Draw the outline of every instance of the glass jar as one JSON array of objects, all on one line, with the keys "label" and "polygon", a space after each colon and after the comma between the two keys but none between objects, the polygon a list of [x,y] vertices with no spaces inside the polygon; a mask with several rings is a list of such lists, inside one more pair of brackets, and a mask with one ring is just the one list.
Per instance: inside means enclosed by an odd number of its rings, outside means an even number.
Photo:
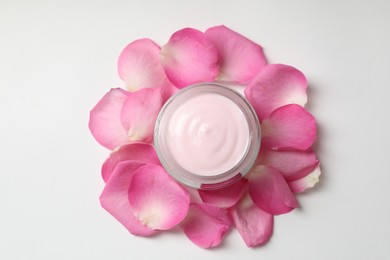
[{"label": "glass jar", "polygon": [[259,121],[254,110],[248,101],[239,93],[230,87],[215,83],[200,83],[183,88],[171,97],[162,108],[156,121],[154,133],[154,143],[157,154],[163,166],[172,177],[184,184],[199,189],[217,189],[225,187],[237,181],[249,172],[255,161],[260,148],[261,133]]}]

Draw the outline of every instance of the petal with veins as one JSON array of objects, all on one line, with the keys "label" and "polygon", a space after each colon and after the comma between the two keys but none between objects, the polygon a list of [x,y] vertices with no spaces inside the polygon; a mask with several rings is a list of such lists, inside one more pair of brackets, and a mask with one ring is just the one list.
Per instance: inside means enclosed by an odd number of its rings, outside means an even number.
[{"label": "petal with veins", "polygon": [[280,172],[287,181],[298,179],[310,173],[313,169],[317,167],[319,161],[316,159],[316,155],[312,150],[304,151],[298,151],[294,150],[288,151],[276,151],[262,148],[259,154],[257,159],[256,164],[272,166],[274,168],[280,171]]},{"label": "petal with veins", "polygon": [[231,228],[232,222],[226,210],[217,207],[209,204],[197,204],[193,203],[195,204],[191,204],[189,212],[186,218],[182,224],[183,231],[190,240],[197,245],[203,248],[209,248],[218,246],[221,242],[222,238],[226,232]]},{"label": "petal with veins", "polygon": [[107,182],[105,187],[100,197],[100,201],[103,208],[105,209],[122,224],[133,234],[143,236],[150,236],[156,232],[152,229],[142,224],[136,217],[128,198],[128,192],[130,185],[132,179],[137,170],[141,168],[144,164],[132,161],[126,161],[118,164],[112,174],[111,178]]},{"label": "petal with veins", "polygon": [[155,164],[160,165],[160,163],[156,153],[152,145],[143,143],[131,143],[133,144],[128,144],[120,147],[117,151],[112,152],[109,157],[104,163],[102,167],[102,176],[105,182],[107,182],[111,175],[117,164],[123,161],[136,161],[143,164]]},{"label": "petal with veins", "polygon": [[211,190],[199,190],[199,194],[203,201],[210,204],[223,208],[227,208],[231,207],[237,203],[240,199],[245,191],[247,187],[247,179],[241,178],[240,180],[226,187],[221,189]]},{"label": "petal with veins", "polygon": [[103,97],[91,111],[90,114],[89,128],[92,134],[97,141],[103,146],[107,148],[112,150],[119,146],[124,144],[128,142],[127,132],[123,127],[120,117],[121,112],[123,105],[129,94],[127,91],[120,89],[112,89],[107,93]]},{"label": "petal with veins", "polygon": [[253,169],[249,176],[249,192],[255,204],[262,209],[267,212],[275,215],[287,213],[294,209],[298,207],[298,203],[289,187],[289,186],[279,171],[269,166],[263,166],[259,165]]},{"label": "petal with veins", "polygon": [[244,84],[250,83],[255,76],[266,64],[266,59],[261,46],[225,26],[222,25],[209,28],[205,33],[206,37],[217,47],[219,58],[219,72],[218,79],[221,80],[238,82]]},{"label": "petal with veins", "polygon": [[245,90],[245,95],[254,108],[260,120],[262,120],[270,114],[271,112],[280,107],[289,104],[297,104],[303,106],[307,103],[307,96],[306,92],[307,86],[307,81],[303,73],[291,66],[280,64],[269,64],[263,68],[259,74],[255,78],[248,86]]},{"label": "petal with veins", "polygon": [[156,229],[165,230],[172,228],[181,222],[187,214],[189,207],[189,193],[170,177],[162,167],[158,165],[145,165],[137,170],[132,179],[128,192],[128,198],[135,215],[142,224],[154,230]]},{"label": "petal with veins", "polygon": [[120,77],[125,83],[128,90],[132,92],[142,88],[170,87],[172,85],[167,78],[160,62],[160,47],[150,39],[144,38],[135,41],[126,46],[120,55],[118,61],[118,72]]},{"label": "petal with veins", "polygon": [[213,81],[218,73],[218,55],[217,50],[214,45],[206,37],[201,31],[190,28],[185,28],[174,33],[169,40],[161,49],[161,62],[169,79],[176,87],[181,88],[195,83]]},{"label": "petal with veins", "polygon": [[139,141],[147,143],[151,143],[153,140],[154,127],[156,119],[158,115],[163,104],[161,90],[160,88],[154,89],[142,89],[138,91],[132,93],[128,96],[123,105],[121,112],[121,121],[123,125],[124,129],[126,129],[129,142],[135,142]]},{"label": "petal with veins", "polygon": [[291,104],[279,108],[272,112],[269,117],[263,120],[262,127],[262,144],[267,148],[277,150],[306,150],[310,148],[316,139],[316,122],[314,117],[301,106],[295,104]]},{"label": "petal with veins", "polygon": [[273,226],[274,220],[273,215],[268,213],[264,211],[260,208],[255,205],[248,193],[247,195],[243,197],[237,205],[229,210],[229,212],[232,217],[234,223],[241,236],[248,247],[253,247],[261,245],[267,242],[270,238],[273,232]]}]

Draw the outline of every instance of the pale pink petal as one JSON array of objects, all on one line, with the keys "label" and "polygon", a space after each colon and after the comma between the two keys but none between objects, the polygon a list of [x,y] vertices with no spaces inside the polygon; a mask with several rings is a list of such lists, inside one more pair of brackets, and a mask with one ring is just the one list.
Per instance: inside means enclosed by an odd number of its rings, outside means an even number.
[{"label": "pale pink petal", "polygon": [[248,247],[253,247],[261,245],[267,242],[270,238],[273,232],[273,226],[274,220],[273,215],[266,212],[261,209],[255,205],[249,194],[246,194],[237,205],[229,210],[229,212],[237,229]]},{"label": "pale pink petal", "polygon": [[231,185],[224,188],[213,190],[199,190],[199,194],[202,199],[205,203],[211,204],[223,208],[227,208],[231,207],[237,203],[242,196],[246,189],[247,185],[247,179],[242,178],[236,182]]},{"label": "pale pink petal", "polygon": [[218,72],[218,55],[217,50],[214,45],[210,42],[202,32],[191,28],[185,28],[174,33],[169,40],[168,43],[161,48],[161,62],[169,79],[176,87],[181,88],[196,83],[214,80]]},{"label": "pale pink petal", "polygon": [[301,106],[295,104],[291,104],[279,108],[272,112],[270,116],[265,119],[262,124],[262,144],[267,148],[277,150],[290,150],[294,149],[301,150],[306,150],[312,146],[316,138],[316,122],[314,117]]},{"label": "pale pink petal", "polygon": [[162,98],[161,89],[141,89],[137,91],[130,94],[124,103],[121,113],[121,121],[124,127],[127,131],[128,140],[131,142],[135,142],[139,141],[148,143],[152,143],[153,139],[154,127],[156,119],[163,104]]},{"label": "pale pink petal", "polygon": [[128,192],[132,178],[138,169],[144,165],[142,163],[131,161],[126,161],[118,164],[112,174],[111,178],[107,182],[105,187],[100,197],[100,201],[103,208],[105,209],[122,224],[133,234],[137,235],[146,236],[153,235],[155,231],[141,223],[134,214],[132,206],[130,204],[128,197]]},{"label": "pale pink petal", "polygon": [[169,87],[171,84],[167,78],[160,62],[160,47],[151,40],[149,39],[139,39],[126,46],[120,55],[118,61],[118,72],[120,77],[125,83],[128,90],[132,92],[141,88],[146,88]]},{"label": "pale pink petal", "polygon": [[120,117],[121,111],[124,103],[129,94],[128,92],[121,89],[112,89],[107,93],[103,97],[91,111],[90,114],[89,128],[92,134],[97,141],[103,146],[107,148],[112,150],[128,141],[127,134],[125,130],[122,125]]},{"label": "pale pink petal", "polygon": [[256,164],[272,166],[274,168],[280,171],[280,172],[287,181],[298,179],[310,173],[313,169],[317,167],[319,161],[316,159],[316,155],[312,150],[304,151],[298,151],[294,150],[288,151],[275,151],[263,148],[262,148],[259,154],[257,159]]},{"label": "pale pink petal", "polygon": [[190,209],[186,218],[182,224],[183,231],[190,240],[197,245],[203,248],[209,248],[218,246],[221,242],[223,235],[231,228],[232,222],[226,210],[217,207],[209,204],[191,204]]},{"label": "pale pink petal", "polygon": [[108,159],[104,163],[102,167],[102,176],[105,182],[107,182],[111,175],[111,174],[118,163],[124,161],[135,161],[144,164],[155,164],[159,165],[160,163],[156,153],[152,145],[148,144],[140,143],[133,143],[122,146],[117,150],[111,153]]},{"label": "pale pink petal", "polygon": [[189,207],[189,196],[188,192],[169,176],[161,166],[157,165],[145,165],[136,172],[132,179],[128,193],[128,197],[131,205],[132,205],[134,213],[141,223],[154,230],[155,229],[166,230],[175,226],[181,222],[187,214]]},{"label": "pale pink petal", "polygon": [[260,166],[255,167],[250,174],[249,179],[249,192],[252,198],[256,205],[265,211],[269,213],[274,215],[287,213],[294,209],[298,207],[298,203],[289,187],[287,183],[279,171],[269,166]]},{"label": "pale pink petal", "polygon": [[219,71],[218,80],[235,81],[244,84],[251,82],[252,80],[266,64],[266,59],[261,46],[225,26],[222,25],[209,28],[205,33],[206,37],[217,47],[219,56]]},{"label": "pale pink petal", "polygon": [[296,193],[302,192],[309,188],[311,188],[315,186],[319,181],[319,178],[321,174],[321,170],[319,165],[317,165],[317,166],[312,172],[308,174],[304,177],[303,178],[288,182],[289,185],[292,191]]},{"label": "pale pink petal", "polygon": [[290,66],[281,64],[269,64],[261,70],[261,71],[249,85],[245,90],[245,95],[254,108],[260,120],[262,120],[270,114],[271,112],[280,107],[289,104],[297,104],[303,106],[306,104],[307,100],[306,87],[307,89],[307,81],[303,73],[296,69]]}]

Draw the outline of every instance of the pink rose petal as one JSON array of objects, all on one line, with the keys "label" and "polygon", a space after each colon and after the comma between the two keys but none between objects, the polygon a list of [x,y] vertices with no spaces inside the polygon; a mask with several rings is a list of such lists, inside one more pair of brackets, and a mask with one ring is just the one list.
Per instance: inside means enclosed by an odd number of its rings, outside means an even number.
[{"label": "pink rose petal", "polygon": [[258,156],[256,164],[272,166],[274,168],[280,171],[280,172],[287,181],[298,179],[310,173],[313,169],[317,167],[318,161],[315,154],[312,150],[304,151],[298,151],[294,150],[288,151],[275,151],[263,148],[262,148]]},{"label": "pink rose petal", "polygon": [[168,43],[161,48],[161,62],[169,79],[176,87],[181,88],[196,83],[214,80],[218,72],[218,54],[215,47],[206,37],[201,31],[190,28],[186,28],[174,33],[169,40]]},{"label": "pink rose petal", "polygon": [[152,145],[148,144],[140,143],[131,143],[133,144],[128,144],[120,147],[118,150],[111,153],[109,158],[105,161],[102,167],[102,176],[105,182],[107,182],[111,175],[111,174],[118,163],[124,161],[134,161],[138,162],[142,164],[155,164],[159,165],[160,163],[156,153]]},{"label": "pink rose petal", "polygon": [[306,150],[312,146],[316,138],[316,125],[315,118],[301,106],[295,104],[291,104],[279,108],[272,112],[270,116],[265,119],[262,124],[262,144],[267,148],[277,150],[290,150],[294,149],[301,150]]},{"label": "pink rose petal", "polygon": [[132,142],[139,141],[149,143],[153,141],[154,126],[156,119],[163,104],[161,92],[161,89],[152,89],[142,89],[138,91],[131,93],[126,100],[123,105],[121,113],[121,121],[125,129],[127,129],[128,140]]},{"label": "pink rose petal", "polygon": [[245,191],[247,186],[247,180],[243,178],[229,186],[221,189],[213,190],[199,190],[199,194],[203,201],[203,202],[214,205],[221,208],[227,208],[231,207],[237,203],[240,199]]},{"label": "pink rose petal", "polygon": [[270,238],[273,232],[273,226],[274,220],[273,215],[266,212],[261,209],[255,205],[248,193],[237,205],[229,210],[229,212],[237,229],[248,247],[253,247],[261,245],[267,242]]},{"label": "pink rose petal", "polygon": [[122,224],[133,234],[143,236],[149,236],[155,233],[155,231],[141,223],[134,214],[132,206],[130,204],[128,197],[128,192],[132,178],[138,169],[144,165],[142,163],[131,161],[126,161],[118,164],[112,174],[111,178],[107,182],[105,187],[100,197],[100,201],[103,208],[105,209]]},{"label": "pink rose petal", "polygon": [[125,83],[128,90],[132,92],[142,88],[146,88],[169,87],[171,84],[167,78],[160,62],[160,47],[151,40],[149,39],[139,39],[126,46],[120,55],[118,61],[118,72],[120,77]]},{"label": "pink rose petal", "polygon": [[197,245],[203,248],[209,248],[218,246],[221,242],[223,235],[231,228],[232,222],[226,210],[217,207],[209,204],[191,204],[190,209],[186,218],[182,224],[183,231],[190,240]]},{"label": "pink rose petal", "polygon": [[308,174],[304,177],[303,178],[288,182],[289,185],[292,191],[296,193],[302,192],[309,188],[311,188],[315,186],[319,181],[319,178],[321,174],[321,170],[319,165],[317,165],[317,166],[312,172]]},{"label": "pink rose petal", "polygon": [[119,146],[128,142],[128,138],[127,133],[123,127],[121,122],[120,115],[123,105],[129,94],[129,93],[121,89],[112,89],[107,93],[103,97],[91,111],[90,114],[89,128],[92,134],[98,143],[107,148],[112,150]]},{"label": "pink rose petal", "polygon": [[287,213],[294,209],[298,207],[298,203],[290,189],[289,186],[279,171],[269,166],[257,166],[251,171],[249,178],[249,192],[255,204],[262,209],[267,212],[275,215]]},{"label": "pink rose petal", "polygon": [[307,100],[306,87],[307,89],[307,81],[303,73],[293,67],[281,64],[270,64],[265,67],[262,70],[248,86],[245,90],[245,95],[254,108],[260,120],[262,120],[272,113],[271,112],[280,107],[289,104],[297,104],[303,106],[306,104]]},{"label": "pink rose petal", "polygon": [[157,165],[146,165],[141,168],[139,168],[132,178],[128,193],[128,197],[129,201],[132,206],[134,214],[142,224],[154,230],[155,229],[166,230],[175,226],[181,222],[187,214],[189,207],[189,193],[184,189],[169,176],[161,166]]},{"label": "pink rose petal", "polygon": [[205,33],[206,37],[217,47],[219,56],[219,71],[218,80],[235,81],[244,84],[249,83],[255,76],[266,64],[266,59],[261,46],[225,26],[222,25],[209,28]]}]

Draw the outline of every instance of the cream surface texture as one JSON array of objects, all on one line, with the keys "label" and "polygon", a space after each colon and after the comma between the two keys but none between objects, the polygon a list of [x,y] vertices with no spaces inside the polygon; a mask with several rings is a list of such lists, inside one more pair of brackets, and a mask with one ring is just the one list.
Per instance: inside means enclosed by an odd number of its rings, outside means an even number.
[{"label": "cream surface texture", "polygon": [[246,117],[237,104],[225,96],[215,93],[202,93],[190,97],[177,108],[167,120],[168,126],[167,137],[167,147],[177,163],[186,170],[195,174],[205,176],[215,176],[228,171],[238,164],[245,155],[248,147],[250,138],[249,133],[249,127]]}]

